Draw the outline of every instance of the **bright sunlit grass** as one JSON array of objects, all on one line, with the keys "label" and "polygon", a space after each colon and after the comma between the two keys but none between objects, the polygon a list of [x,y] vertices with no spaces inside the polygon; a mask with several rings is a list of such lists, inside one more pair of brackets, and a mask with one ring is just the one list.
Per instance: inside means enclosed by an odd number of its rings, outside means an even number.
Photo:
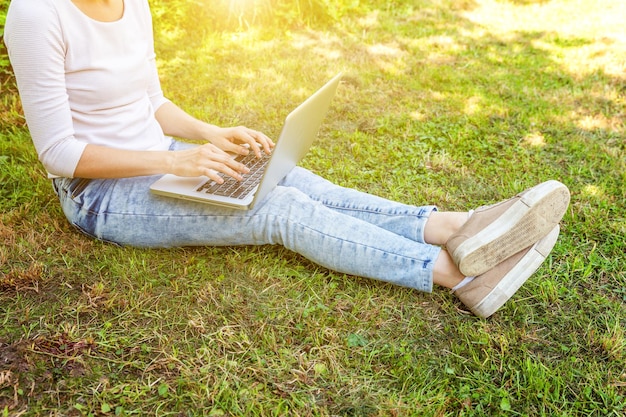
[{"label": "bright sunlit grass", "polygon": [[595,1],[577,0],[560,0],[529,2],[522,2],[490,0],[477,0],[478,6],[463,15],[480,26],[480,32],[505,36],[514,36],[518,32],[535,33],[543,35],[534,44],[537,48],[548,51],[554,59],[573,75],[577,77],[587,76],[598,69],[612,76],[623,77],[626,70],[626,30],[624,26],[624,16],[626,16],[626,3],[618,0]]}]

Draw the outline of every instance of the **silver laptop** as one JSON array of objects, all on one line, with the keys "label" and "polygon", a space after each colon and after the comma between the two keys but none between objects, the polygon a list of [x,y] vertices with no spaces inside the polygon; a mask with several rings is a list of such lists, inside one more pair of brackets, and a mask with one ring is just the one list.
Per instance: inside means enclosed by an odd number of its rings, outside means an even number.
[{"label": "silver laptop", "polygon": [[246,164],[250,169],[241,182],[224,175],[224,184],[219,184],[207,177],[181,177],[170,174],[166,174],[150,186],[150,190],[155,194],[241,209],[250,209],[267,195],[289,172],[305,156],[317,135],[322,121],[327,112],[341,78],[340,72],[288,115],[285,120],[281,133],[271,154],[257,159],[252,152],[246,157],[237,156],[237,159]]}]

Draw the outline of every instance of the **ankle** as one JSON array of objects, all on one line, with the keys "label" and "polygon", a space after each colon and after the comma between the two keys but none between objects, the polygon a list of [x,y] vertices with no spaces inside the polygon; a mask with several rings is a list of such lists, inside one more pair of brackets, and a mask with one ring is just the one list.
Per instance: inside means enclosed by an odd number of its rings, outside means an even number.
[{"label": "ankle", "polygon": [[433,283],[437,285],[452,289],[461,283],[466,278],[457,268],[449,254],[445,249],[442,249],[438,257],[435,262],[433,272]]},{"label": "ankle", "polygon": [[465,277],[463,280],[453,287],[451,288],[452,292],[454,292],[462,288],[466,285],[473,281],[476,278],[472,276],[468,276],[470,277]]},{"label": "ankle", "polygon": [[469,219],[470,219],[474,212],[474,210],[471,210],[467,212],[460,212],[457,220],[458,220],[455,226],[455,230],[454,233],[458,232]]},{"label": "ankle", "polygon": [[424,238],[426,243],[437,245],[443,245],[448,241],[449,237],[458,231],[465,223],[468,220],[469,216],[467,212],[432,212],[426,224],[424,231]]}]

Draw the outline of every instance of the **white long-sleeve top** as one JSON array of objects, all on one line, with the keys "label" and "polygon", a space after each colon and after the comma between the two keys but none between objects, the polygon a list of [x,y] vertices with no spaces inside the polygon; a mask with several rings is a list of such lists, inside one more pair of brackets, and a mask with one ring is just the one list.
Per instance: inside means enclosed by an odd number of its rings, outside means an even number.
[{"label": "white long-sleeve top", "polygon": [[7,16],[4,39],[15,74],[26,119],[39,158],[51,177],[72,177],[86,145],[93,144],[131,150],[168,150],[170,141],[163,132],[154,115],[156,110],[167,101],[162,92],[156,68],[151,15],[147,0],[125,0],[123,18],[113,22],[102,22],[89,18],[69,0],[12,0]]}]

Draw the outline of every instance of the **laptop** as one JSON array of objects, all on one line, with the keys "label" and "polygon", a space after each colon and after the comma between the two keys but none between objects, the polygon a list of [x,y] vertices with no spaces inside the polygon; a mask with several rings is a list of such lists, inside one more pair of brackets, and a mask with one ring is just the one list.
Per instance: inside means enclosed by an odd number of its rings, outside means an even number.
[{"label": "laptop", "polygon": [[279,137],[271,154],[257,159],[251,151],[247,157],[237,156],[236,158],[247,165],[251,171],[244,175],[244,180],[240,182],[224,174],[224,184],[218,184],[206,176],[196,177],[181,177],[167,173],[149,187],[154,194],[245,210],[253,208],[256,203],[264,198],[299,162],[305,156],[317,135],[323,119],[329,108],[342,75],[340,72],[295,109],[286,117]]}]

